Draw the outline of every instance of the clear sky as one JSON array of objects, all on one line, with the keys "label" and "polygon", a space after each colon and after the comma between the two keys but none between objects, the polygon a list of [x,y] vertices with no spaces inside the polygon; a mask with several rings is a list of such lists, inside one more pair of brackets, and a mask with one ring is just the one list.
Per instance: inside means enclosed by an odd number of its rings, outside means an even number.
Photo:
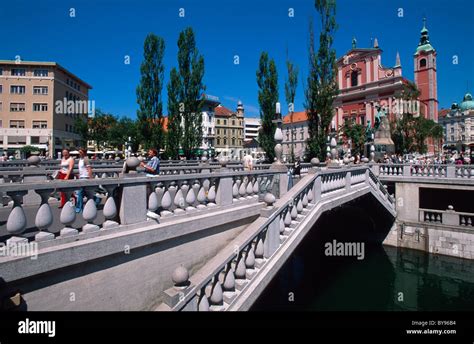
[{"label": "clear sky", "polygon": [[[136,87],[139,81],[139,66],[142,60],[143,40],[150,31],[165,39],[165,77],[167,83],[171,67],[176,65],[177,39],[180,31],[189,25],[194,28],[198,47],[205,59],[205,75],[206,93],[217,96],[225,106],[234,109],[237,101],[241,99],[249,116],[258,116],[257,86],[255,75],[261,51],[266,50],[276,61],[279,73],[280,101],[285,104],[284,91],[286,46],[290,57],[301,69],[295,105],[296,110],[302,110],[304,99],[303,82],[308,72],[308,24],[310,15],[317,18],[313,0],[78,0],[24,0],[0,1],[1,40],[0,59],[13,59],[19,54],[23,60],[56,61],[93,86],[90,96],[99,108],[117,115],[136,116]],[[370,47],[371,38],[378,38],[379,46],[383,49],[382,62],[385,66],[394,66],[396,51],[400,52],[404,76],[413,81],[413,56],[419,40],[423,17],[426,17],[431,41],[438,54],[438,93],[440,108],[449,107],[453,101],[459,102],[468,89],[474,94],[474,5],[471,0],[337,0],[337,20],[339,27],[334,40],[338,58],[350,49],[352,37],[356,37],[359,47]],[[123,62],[125,54],[131,57],[129,66]],[[75,8],[75,18],[70,18],[70,8]],[[179,8],[186,10],[184,18],[179,16]],[[315,35],[319,33],[318,21],[315,19]],[[289,8],[294,8],[294,17],[289,17]],[[458,64],[453,64],[453,55],[458,55]],[[166,87],[162,95],[166,103]],[[240,63],[234,64],[236,54]]]}]

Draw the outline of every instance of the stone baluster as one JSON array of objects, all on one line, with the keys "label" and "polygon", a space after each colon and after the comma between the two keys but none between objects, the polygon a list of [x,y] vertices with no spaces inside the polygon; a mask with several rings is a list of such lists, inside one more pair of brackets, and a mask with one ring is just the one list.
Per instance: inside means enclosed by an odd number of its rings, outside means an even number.
[{"label": "stone baluster", "polygon": [[116,203],[114,197],[114,192],[118,185],[103,185],[107,192],[107,198],[103,208],[103,214],[106,220],[101,227],[104,229],[110,229],[114,228],[118,226],[118,222],[115,221],[117,214],[117,208]]},{"label": "stone baluster", "polygon": [[[196,181],[193,181],[189,184],[191,184],[187,190],[186,194],[185,201],[187,205],[185,209],[187,213],[189,213],[197,211],[196,204],[196,198],[197,200],[196,194]],[[199,189],[199,185],[198,183],[197,188],[198,189]]]},{"label": "stone baluster", "polygon": [[211,305],[220,306],[224,305],[223,304],[223,292],[221,284],[219,280],[218,275],[214,276],[213,286],[211,291],[211,295],[209,300]]},{"label": "stone baluster", "polygon": [[160,213],[161,217],[166,217],[173,216],[172,209],[173,201],[172,203],[173,198],[172,193],[172,189],[171,191],[172,186],[170,182],[165,182],[163,185],[163,195],[161,199],[161,207],[162,209]]},{"label": "stone baluster", "polygon": [[[8,217],[6,226],[7,232],[13,235],[18,235],[24,232],[26,228],[27,224],[27,220],[23,209],[21,203],[23,198],[27,193],[27,191],[17,191],[13,192],[7,192],[7,194],[13,201],[13,206],[11,211]],[[13,236],[7,240],[7,245],[14,244],[23,243],[28,242],[26,238],[15,236]]]},{"label": "stone baluster", "polygon": [[204,312],[205,311],[209,311],[209,301],[205,291],[205,287],[203,288],[202,288],[199,295],[198,296],[199,300],[198,305],[198,311]]},{"label": "stone baluster", "polygon": [[248,183],[247,177],[242,177],[240,178],[239,193],[239,200],[245,200],[246,191],[247,185],[247,181]]},{"label": "stone baluster", "polygon": [[82,228],[82,232],[86,233],[91,232],[99,231],[100,227],[92,222],[96,219],[98,213],[95,200],[95,186],[93,187],[85,187],[85,193],[87,197],[87,201],[84,207],[83,214],[83,219],[87,222]]},{"label": "stone baluster", "polygon": [[[207,201],[208,201],[207,205],[208,207],[212,207],[216,206],[216,184],[218,180],[216,178],[212,178],[210,181],[210,184],[209,189],[207,192]],[[230,201],[232,201],[232,196],[228,198],[230,198]],[[232,184],[232,180],[230,184],[231,186]]]},{"label": "stone baluster", "polygon": [[[78,230],[72,227],[72,225],[76,219],[76,214],[74,205],[71,201],[67,201],[64,205],[61,211],[60,217],[60,221],[64,226],[60,232],[60,237],[66,237],[73,236],[78,234]],[[68,189],[66,190],[60,190],[66,194],[66,199],[70,199],[70,197],[73,191]]]},{"label": "stone baluster", "polygon": [[175,205],[176,209],[174,209],[174,214],[177,215],[181,215],[185,213],[185,209],[186,205],[185,196],[187,192],[188,188],[184,181],[179,181],[177,186],[176,193],[174,197],[173,204]]},{"label": "stone baluster", "polygon": [[51,208],[48,202],[51,194],[54,190],[52,189],[43,189],[39,190],[35,190],[39,195],[41,200],[41,204],[36,214],[35,221],[35,226],[40,230],[35,236],[35,241],[39,242],[43,241],[52,240],[55,238],[54,234],[49,232],[44,232],[53,224],[53,216]]}]

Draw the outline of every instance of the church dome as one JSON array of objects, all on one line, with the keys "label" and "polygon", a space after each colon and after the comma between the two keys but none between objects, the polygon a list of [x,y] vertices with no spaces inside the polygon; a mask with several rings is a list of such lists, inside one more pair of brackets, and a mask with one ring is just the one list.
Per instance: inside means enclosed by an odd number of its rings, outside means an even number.
[{"label": "church dome", "polygon": [[474,102],[471,94],[470,93],[466,93],[464,97],[462,102],[460,103],[459,108],[462,111],[470,110],[474,110]]}]

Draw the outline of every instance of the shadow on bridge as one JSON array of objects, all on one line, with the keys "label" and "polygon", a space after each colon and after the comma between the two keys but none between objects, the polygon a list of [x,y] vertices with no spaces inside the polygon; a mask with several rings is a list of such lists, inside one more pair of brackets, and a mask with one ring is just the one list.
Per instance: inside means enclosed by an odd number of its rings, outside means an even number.
[{"label": "shadow on bridge", "polygon": [[[390,229],[394,219],[372,195],[365,195],[349,203],[324,213],[318,220],[250,310],[386,310],[392,302],[394,292],[393,288],[395,276],[393,267],[383,248],[382,243]],[[337,243],[364,243],[363,259],[359,259],[355,256],[326,256],[327,243],[334,243],[334,239]]]}]

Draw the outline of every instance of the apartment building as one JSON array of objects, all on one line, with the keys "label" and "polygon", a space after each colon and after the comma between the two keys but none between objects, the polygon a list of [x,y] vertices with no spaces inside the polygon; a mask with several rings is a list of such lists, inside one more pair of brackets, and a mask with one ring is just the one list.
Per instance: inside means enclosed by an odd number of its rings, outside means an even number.
[{"label": "apartment building", "polygon": [[234,112],[225,107],[220,105],[215,108],[215,112],[216,152],[228,156],[232,159],[238,159],[242,158],[243,150],[242,152],[244,136],[244,108],[242,102],[238,101],[237,110],[238,111]]},{"label": "apartment building", "polygon": [[244,121],[244,140],[247,141],[257,140],[258,138],[259,130],[261,127],[261,120],[257,118],[245,118]]},{"label": "apartment building", "polygon": [[64,148],[73,148],[82,144],[82,139],[75,127],[78,118],[86,119],[90,109],[89,94],[91,86],[55,62],[44,62],[0,60],[0,150],[1,154],[16,155],[21,147],[28,145],[37,147],[39,152],[45,156],[54,157]]}]

